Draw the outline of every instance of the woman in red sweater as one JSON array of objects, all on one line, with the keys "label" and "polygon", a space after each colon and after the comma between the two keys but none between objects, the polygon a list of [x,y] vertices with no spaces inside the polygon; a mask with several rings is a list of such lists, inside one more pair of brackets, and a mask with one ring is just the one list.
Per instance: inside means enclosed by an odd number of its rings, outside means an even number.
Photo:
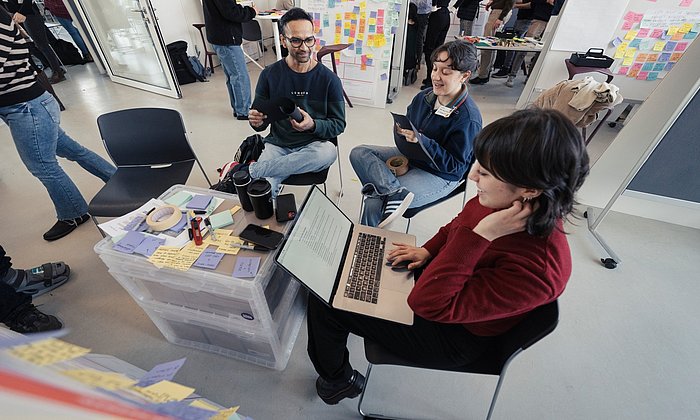
[{"label": "woman in red sweater", "polygon": [[364,385],[364,377],[350,366],[346,344],[349,332],[370,339],[402,358],[437,368],[448,368],[468,364],[487,350],[494,337],[504,333],[516,324],[531,310],[554,300],[562,293],[571,273],[571,255],[562,225],[574,206],[574,195],[588,174],[588,156],[580,133],[563,114],[553,110],[531,109],[517,112],[485,127],[474,141],[476,161],[468,178],[476,183],[478,196],[469,201],[461,213],[420,248],[398,243],[388,256],[394,265],[409,262],[408,269],[424,269],[407,301],[415,313],[414,325],[408,326],[330,308],[318,299],[310,298],[308,310],[308,353],[319,376],[316,385],[318,395],[329,405],[359,395]]}]

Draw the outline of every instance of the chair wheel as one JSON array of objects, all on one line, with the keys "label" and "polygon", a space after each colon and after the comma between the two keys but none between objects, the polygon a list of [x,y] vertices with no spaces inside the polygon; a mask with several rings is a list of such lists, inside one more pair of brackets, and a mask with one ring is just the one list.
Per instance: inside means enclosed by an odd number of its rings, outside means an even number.
[{"label": "chair wheel", "polygon": [[586,211],[584,211],[583,216],[584,218],[588,218],[588,212]]},{"label": "chair wheel", "polygon": [[615,122],[609,122],[608,125],[611,129],[612,128],[616,127],[617,123]]},{"label": "chair wheel", "polygon": [[601,262],[605,268],[610,269],[614,269],[617,267],[617,263],[614,259],[610,258],[601,259]]}]

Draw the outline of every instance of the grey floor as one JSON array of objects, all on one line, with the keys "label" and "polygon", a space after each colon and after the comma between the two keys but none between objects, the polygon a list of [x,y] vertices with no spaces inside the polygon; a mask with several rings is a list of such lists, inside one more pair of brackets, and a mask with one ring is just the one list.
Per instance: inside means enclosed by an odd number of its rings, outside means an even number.
[{"label": "grey floor", "polygon": [[[560,299],[561,319],[557,331],[517,359],[511,367],[493,418],[502,419],[687,419],[700,417],[697,389],[700,370],[696,362],[700,339],[698,327],[700,284],[693,261],[700,256],[700,231],[612,212],[598,229],[624,260],[617,270],[606,270],[597,262],[601,254],[582,222],[569,228],[575,268],[567,290]],[[51,260],[66,260],[74,270],[71,282],[36,301],[45,312],[58,315],[71,330],[66,340],[101,353],[111,354],[146,370],[158,363],[187,356],[187,362],[175,380],[196,389],[202,395],[225,406],[241,404],[241,412],[257,419],[357,419],[356,400],[346,400],[335,406],[326,406],[316,397],[313,385],[316,376],[305,353],[306,333],[303,325],[286,370],[276,371],[168,343],[124,289],[112,278],[92,248],[101,238],[94,225],[87,223],[69,236],[54,243],[45,242],[40,235],[54,223],[54,210],[43,187],[21,164],[6,128],[0,126],[0,154],[4,156],[0,171],[0,212],[6,217],[1,240],[17,267],[29,267]],[[183,86],[183,100],[174,100],[112,83],[92,66],[72,66],[69,80],[55,86],[68,109],[62,113],[62,127],[77,140],[106,157],[95,122],[101,113],[128,107],[153,106],[176,108],[182,113],[192,143],[209,175],[215,176],[215,168],[231,158],[241,139],[253,132],[246,123],[233,120],[220,68],[209,82]],[[419,373],[408,370],[398,371],[389,368],[376,371],[379,388],[369,404],[395,413],[396,409],[429,419],[484,418],[495,380],[487,377]],[[387,144],[391,142],[389,111],[401,112],[417,91],[416,86],[404,88],[394,104],[383,110],[363,107],[347,108],[348,128],[339,139],[345,191],[339,205],[352,217],[357,217],[360,186],[346,158],[352,146],[362,143]],[[470,90],[487,123],[512,111],[523,82],[519,81],[513,90],[496,80]],[[422,242],[459,211],[459,200],[454,200],[415,218],[412,231]],[[88,199],[100,188],[100,181],[68,161],[63,165]],[[606,126],[589,148],[595,159],[612,140],[616,132]],[[350,338],[351,359],[358,370],[366,368],[360,339]],[[335,166],[329,178],[330,195],[338,191],[338,177]],[[189,184],[204,187],[202,175],[193,171]],[[257,78],[257,68],[249,66],[254,84]]]}]

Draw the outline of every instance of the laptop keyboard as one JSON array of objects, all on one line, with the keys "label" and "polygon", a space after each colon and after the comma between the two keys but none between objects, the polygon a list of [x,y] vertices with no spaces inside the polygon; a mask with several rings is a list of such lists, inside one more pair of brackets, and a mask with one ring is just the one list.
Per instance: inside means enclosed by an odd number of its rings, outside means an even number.
[{"label": "laptop keyboard", "polygon": [[375,235],[364,233],[359,233],[357,243],[353,257],[349,276],[344,293],[345,297],[370,303],[377,303],[386,238]]}]

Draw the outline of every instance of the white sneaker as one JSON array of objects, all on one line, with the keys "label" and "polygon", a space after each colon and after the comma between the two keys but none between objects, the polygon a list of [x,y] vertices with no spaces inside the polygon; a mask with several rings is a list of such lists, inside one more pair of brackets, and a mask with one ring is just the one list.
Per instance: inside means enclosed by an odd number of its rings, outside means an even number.
[{"label": "white sneaker", "polygon": [[408,191],[404,196],[405,189],[404,192],[397,194],[392,194],[396,197],[389,197],[385,206],[383,216],[383,220],[379,223],[378,228],[383,228],[385,227],[403,215],[410,205],[415,195]]},{"label": "white sneaker", "polygon": [[507,87],[511,87],[512,88],[514,84],[514,77],[512,76],[508,76],[508,78],[505,84]]}]

